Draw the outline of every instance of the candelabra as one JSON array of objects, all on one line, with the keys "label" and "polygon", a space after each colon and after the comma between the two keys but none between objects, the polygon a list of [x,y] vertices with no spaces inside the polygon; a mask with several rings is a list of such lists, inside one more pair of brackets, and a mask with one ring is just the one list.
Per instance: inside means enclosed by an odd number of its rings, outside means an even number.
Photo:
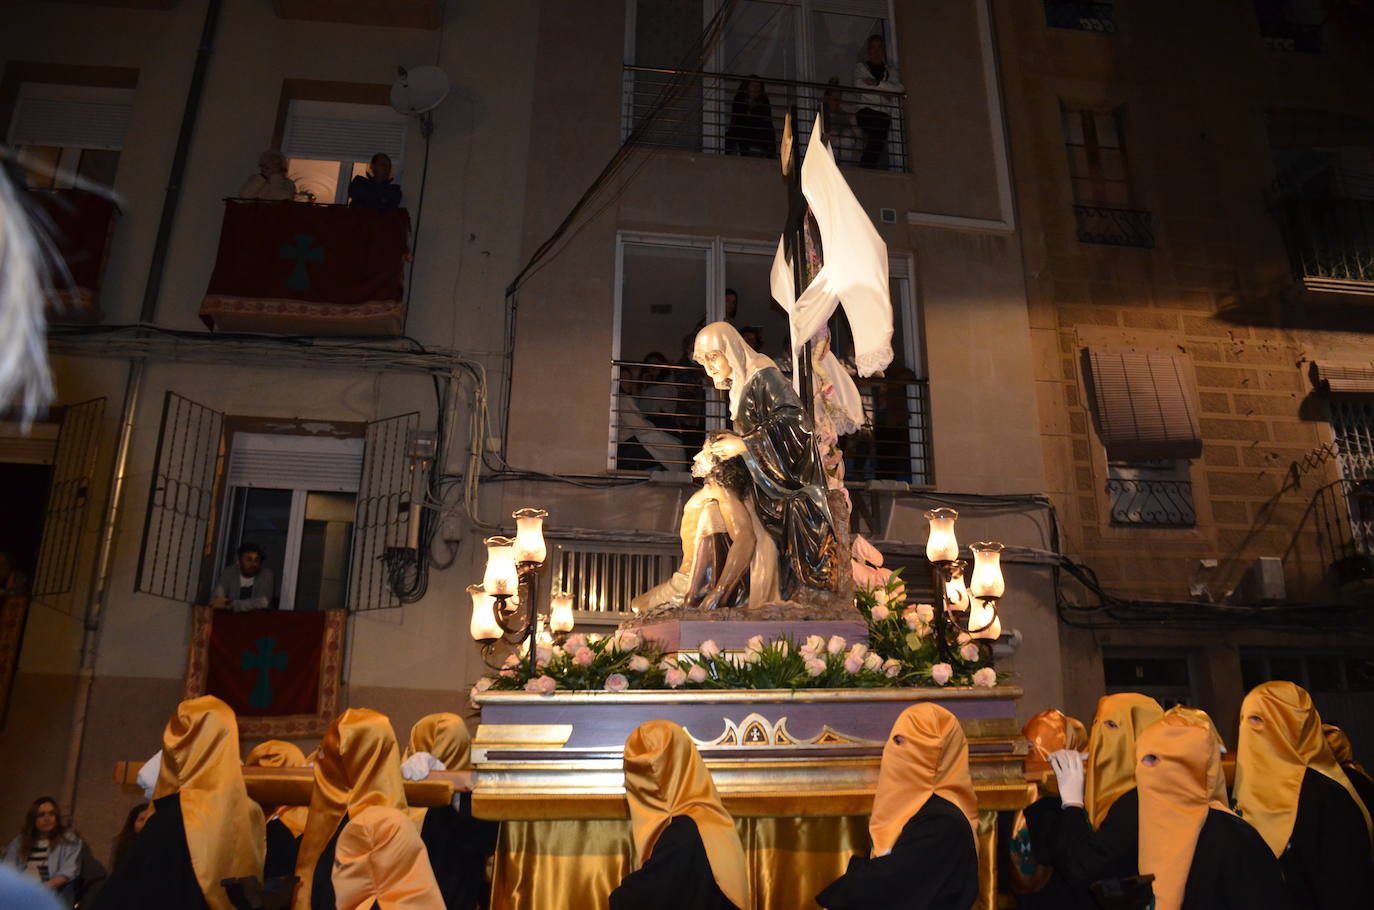
[{"label": "candelabra", "polygon": [[[499,670],[503,666],[494,659],[503,646],[514,652],[522,651],[529,661],[529,674],[534,675],[540,634],[545,623],[539,613],[539,575],[547,557],[542,527],[548,512],[535,508],[522,508],[512,514],[517,524],[516,537],[494,536],[486,539],[487,559],[483,582],[466,588],[472,599],[470,631],[488,667]],[[550,633],[562,637],[573,629],[572,595],[560,593],[551,596],[547,627]]]},{"label": "candelabra", "polygon": [[926,555],[931,564],[934,584],[939,595],[934,606],[937,647],[942,660],[949,660],[961,635],[966,634],[973,640],[995,640],[1001,635],[1001,623],[997,611],[997,602],[1006,591],[1000,564],[1003,545],[995,542],[977,542],[970,546],[974,559],[972,576],[965,580],[968,562],[959,558],[961,552],[953,529],[959,514],[953,509],[939,508],[924,513],[930,527]]}]

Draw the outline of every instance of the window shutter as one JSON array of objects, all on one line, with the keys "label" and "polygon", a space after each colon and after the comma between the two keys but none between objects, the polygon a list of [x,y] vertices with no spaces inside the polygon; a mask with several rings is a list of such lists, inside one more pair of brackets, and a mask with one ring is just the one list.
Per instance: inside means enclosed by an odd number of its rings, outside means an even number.
[{"label": "window shutter", "polygon": [[1374,394],[1374,364],[1347,364],[1324,361],[1313,361],[1309,369],[1311,381],[1317,390],[1327,395],[1336,394]]},{"label": "window shutter", "polygon": [[1201,456],[1202,442],[1196,414],[1183,377],[1182,365],[1175,356],[1164,352],[1089,350],[1087,354],[1087,376],[1099,434],[1110,460],[1134,462],[1162,459],[1191,459]]},{"label": "window shutter", "polygon": [[281,151],[287,158],[295,158],[352,162],[367,162],[379,151],[391,157],[394,170],[399,172],[404,150],[404,141],[408,118],[383,105],[295,100],[290,102]]},{"label": "window shutter", "polygon": [[889,13],[888,0],[814,0],[812,7],[818,12],[834,13],[886,21]]},{"label": "window shutter", "polygon": [[133,90],[40,83],[24,83],[20,88],[8,136],[9,144],[15,146],[52,146],[68,148],[122,150],[132,108]]},{"label": "window shutter", "polygon": [[419,414],[412,412],[370,422],[366,431],[361,478],[356,503],[349,591],[349,608],[358,612],[400,606],[389,584],[387,564],[382,560],[389,548],[406,547],[409,539],[412,480],[412,463],[407,457],[408,444],[418,430]]},{"label": "window shutter", "polygon": [[279,434],[235,433],[232,441],[227,478],[228,486],[302,490],[325,492],[357,492],[363,463],[363,440],[359,438],[345,439]]},{"label": "window shutter", "polygon": [[36,598],[71,592],[77,568],[82,537],[86,530],[86,515],[101,438],[106,399],[100,398],[73,405],[64,413],[55,453],[54,467],[45,510],[42,537],[33,584],[33,593]]}]

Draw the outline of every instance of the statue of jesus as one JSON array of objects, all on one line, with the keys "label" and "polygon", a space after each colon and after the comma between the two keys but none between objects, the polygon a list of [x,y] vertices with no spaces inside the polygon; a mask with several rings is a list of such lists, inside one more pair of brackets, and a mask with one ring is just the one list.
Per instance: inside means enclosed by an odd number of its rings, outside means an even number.
[{"label": "statue of jesus", "polygon": [[779,586],[781,598],[792,601],[801,586],[822,591],[835,591],[840,585],[841,556],[825,491],[827,481],[816,446],[812,422],[796,393],[770,358],[752,349],[730,323],[716,322],[703,327],[696,336],[692,358],[701,364],[717,389],[728,391],[733,433],[715,433],[704,449],[722,461],[740,456],[753,481],[752,502],[762,525],[777,546],[780,561]]}]

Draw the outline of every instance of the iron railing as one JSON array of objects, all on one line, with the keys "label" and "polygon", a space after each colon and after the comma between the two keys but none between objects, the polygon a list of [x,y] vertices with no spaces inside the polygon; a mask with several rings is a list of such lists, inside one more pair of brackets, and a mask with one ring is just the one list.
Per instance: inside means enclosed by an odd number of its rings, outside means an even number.
[{"label": "iron railing", "polygon": [[1347,480],[1341,479],[1322,487],[1313,495],[1310,512],[1321,559],[1336,587],[1360,581],[1374,581],[1374,479]]},{"label": "iron railing", "polygon": [[774,79],[752,80],[763,82],[764,98],[747,98],[750,77],[734,74],[668,69],[625,65],[622,110],[622,135],[644,146],[716,154],[772,158],[778,157],[786,112],[795,104],[800,112],[799,141],[804,147],[809,138],[815,111],[825,110],[829,142],[838,164],[898,172],[908,171],[904,116],[906,95],[833,84]]},{"label": "iron railing", "polygon": [[[608,459],[612,469],[640,471],[687,471],[709,432],[728,428],[727,404],[722,395],[712,387],[699,367],[617,360],[612,362],[611,425]],[[921,485],[932,482],[931,439],[927,380],[913,379],[856,379],[865,406],[866,426],[841,440],[848,481],[895,480]]]},{"label": "iron railing", "polygon": [[1329,282],[1334,290],[1348,282],[1374,284],[1374,198],[1347,197],[1323,192],[1301,191],[1278,199],[1273,205],[1295,278],[1319,286]]},{"label": "iron railing", "polygon": [[1193,527],[1196,523],[1196,514],[1193,502],[1191,481],[1179,480],[1111,478],[1106,481],[1106,488],[1111,505],[1111,522],[1115,525],[1146,526],[1181,528]]},{"label": "iron railing", "polygon": [[1049,27],[1108,33],[1115,33],[1117,29],[1114,19],[1114,4],[1110,2],[1084,2],[1084,0],[1044,0],[1046,22]]},{"label": "iron railing", "polygon": [[1323,53],[1325,48],[1323,23],[1302,22],[1291,13],[1280,8],[1268,9],[1264,7],[1286,6],[1273,0],[1265,0],[1258,5],[1259,25],[1265,48],[1272,51],[1306,53]]},{"label": "iron railing", "polygon": [[1088,204],[1075,204],[1074,209],[1077,226],[1077,237],[1080,242],[1098,244],[1147,248],[1154,247],[1151,212]]}]

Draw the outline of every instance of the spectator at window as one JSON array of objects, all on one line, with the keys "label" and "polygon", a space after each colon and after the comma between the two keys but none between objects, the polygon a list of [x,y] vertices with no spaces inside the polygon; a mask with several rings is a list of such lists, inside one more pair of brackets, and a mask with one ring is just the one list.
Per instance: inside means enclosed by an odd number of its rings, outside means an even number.
[{"label": "spectator at window", "polygon": [[258,172],[250,176],[239,189],[238,197],[246,199],[289,201],[294,200],[297,190],[294,182],[287,174],[286,162],[282,153],[272,150],[266,150],[260,155],[258,161]]},{"label": "spectator at window", "polygon": [[882,166],[885,156],[887,139],[896,99],[883,93],[899,93],[905,90],[899,79],[896,66],[887,60],[884,39],[879,35],[871,35],[866,44],[866,59],[856,64],[854,81],[856,88],[869,89],[858,96],[859,107],[855,115],[856,122],[865,137],[859,166],[873,168]]},{"label": "spectator at window", "polygon": [[26,877],[43,885],[52,891],[65,906],[71,907],[75,898],[82,846],[81,839],[62,824],[56,801],[49,797],[40,797],[31,804],[20,833],[9,842],[4,854],[4,862],[19,871]]},{"label": "spectator at window", "polygon": [[140,802],[131,808],[119,833],[114,840],[111,853],[111,871],[118,869],[137,836],[142,830],[148,818],[150,802]]},{"label": "spectator at window", "polygon": [[230,609],[234,612],[271,609],[274,593],[274,577],[272,570],[263,566],[264,552],[256,543],[245,542],[237,550],[237,561],[222,570],[212,590],[210,607]]},{"label": "spectator at window", "polygon": [[392,161],[386,153],[377,153],[371,158],[368,175],[359,175],[353,178],[349,188],[349,206],[369,208],[378,211],[387,211],[399,208],[401,201],[401,189],[392,180]]},{"label": "spectator at window", "polygon": [[776,156],[776,144],[771,103],[764,83],[754,75],[741,82],[732,102],[730,119],[724,139],[725,153],[772,158]]},{"label": "spectator at window", "polygon": [[825,137],[837,162],[844,164],[852,164],[856,162],[859,150],[863,147],[863,138],[855,125],[853,112],[843,103],[843,96],[839,87],[839,77],[832,76],[827,83],[832,88],[827,88],[823,95]]}]

